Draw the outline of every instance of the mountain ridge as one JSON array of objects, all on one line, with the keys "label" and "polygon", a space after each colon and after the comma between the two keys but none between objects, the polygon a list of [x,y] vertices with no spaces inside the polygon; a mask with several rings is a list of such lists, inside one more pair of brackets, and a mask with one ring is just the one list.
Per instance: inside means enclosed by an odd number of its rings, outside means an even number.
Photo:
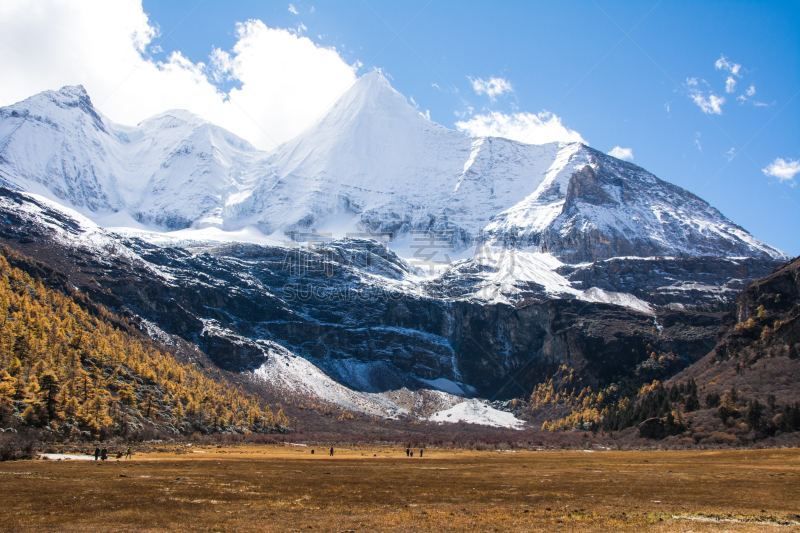
[{"label": "mountain ridge", "polygon": [[128,226],[159,231],[217,228],[225,232],[253,228],[274,239],[285,239],[283,232],[319,228],[340,237],[353,232],[389,233],[406,248],[409,231],[449,232],[453,251],[467,251],[482,241],[552,254],[569,264],[633,255],[746,256],[785,260],[789,256],[760,242],[694,194],[659,179],[638,166],[615,159],[579,143],[526,144],[495,137],[470,138],[427,120],[377,72],[364,75],[322,116],[298,136],[269,153],[257,151],[243,139],[185,111],[170,110],[131,126],[116,125],[96,112],[87,93],[79,86],[44,93],[0,110],[0,182],[11,188],[43,195],[75,209],[105,226]]}]

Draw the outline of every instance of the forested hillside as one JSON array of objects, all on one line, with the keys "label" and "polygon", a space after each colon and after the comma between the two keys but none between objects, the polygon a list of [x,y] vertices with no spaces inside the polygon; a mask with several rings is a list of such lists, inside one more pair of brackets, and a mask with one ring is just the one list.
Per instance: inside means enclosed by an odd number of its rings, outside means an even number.
[{"label": "forested hillside", "polygon": [[281,410],[275,414],[270,407],[251,395],[224,382],[205,375],[192,365],[180,362],[176,357],[129,327],[124,319],[91,302],[85,295],[77,291],[67,293],[50,289],[21,269],[10,266],[8,257],[17,265],[30,265],[36,273],[36,264],[2,246],[0,250],[0,427],[41,427],[62,438],[103,438],[114,435],[130,437],[161,434],[189,434],[195,432],[272,432],[286,427],[290,422]]},{"label": "forested hillside", "polygon": [[[769,275],[753,282],[740,294],[734,307],[725,317],[716,345],[707,356],[663,383],[658,380],[643,383],[644,379],[629,378],[597,392],[579,385],[565,365],[556,376],[556,380],[538,386],[531,398],[532,411],[546,417],[542,428],[553,431],[577,428],[617,432],[637,425],[641,436],[649,438],[669,438],[689,444],[745,444],[800,431],[800,270],[800,258],[796,258]],[[668,362],[671,355],[651,353],[652,364]]]}]

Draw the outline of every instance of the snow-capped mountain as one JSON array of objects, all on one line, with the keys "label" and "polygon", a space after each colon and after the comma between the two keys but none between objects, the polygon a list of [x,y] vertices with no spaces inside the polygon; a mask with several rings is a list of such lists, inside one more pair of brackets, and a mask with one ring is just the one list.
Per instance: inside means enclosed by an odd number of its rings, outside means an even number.
[{"label": "snow-capped mountain", "polygon": [[97,113],[84,89],[80,86],[45,92],[11,106],[0,109],[0,182],[14,189],[41,194],[78,211],[108,226],[153,225],[167,230],[186,227],[212,214],[229,195],[236,195],[244,170],[261,155],[246,141],[186,111],[174,110],[157,115],[133,127],[118,125]]},{"label": "snow-capped mountain", "polygon": [[431,122],[409,105],[381,74],[374,72],[359,79],[329,110],[298,137],[269,153],[259,152],[242,139],[185,111],[168,111],[132,127],[116,125],[96,112],[82,87],[67,87],[38,95],[0,110],[0,183],[17,190],[38,193],[75,209],[104,226],[144,226],[160,230],[212,227],[227,231],[255,228],[266,235],[316,228],[342,233],[355,230],[391,233],[400,239],[411,230],[449,230],[455,252],[485,241],[551,255],[568,264],[625,256],[689,256],[785,258],[783,253],[758,241],[695,195],[661,180],[637,166],[605,155],[577,142],[529,145],[501,138],[470,138]]}]

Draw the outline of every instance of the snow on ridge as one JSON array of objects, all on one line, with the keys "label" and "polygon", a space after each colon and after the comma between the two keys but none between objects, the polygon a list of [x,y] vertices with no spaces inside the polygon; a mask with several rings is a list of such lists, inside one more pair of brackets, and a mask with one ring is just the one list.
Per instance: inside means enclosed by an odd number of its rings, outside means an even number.
[{"label": "snow on ridge", "polygon": [[[321,227],[336,219],[334,230],[347,232],[368,226],[395,233],[395,237],[416,228],[457,229],[453,251],[461,250],[482,233],[503,240],[512,235],[525,243],[551,228],[566,234],[572,227],[562,213],[571,176],[585,167],[603,168],[645,191],[613,208],[578,202],[582,216],[572,219],[583,231],[595,229],[650,243],[666,252],[692,255],[692,247],[681,246],[680,235],[667,235],[663,227],[672,224],[672,231],[690,233],[715,244],[702,249],[704,254],[719,255],[726,249],[751,250],[756,254],[786,258],[785,254],[754,239],[696,196],[660,180],[636,166],[598,152],[580,143],[525,144],[496,137],[471,138],[426,120],[377,72],[364,75],[322,116],[302,134],[269,153],[256,150],[244,140],[185,110],[168,110],[130,127],[99,118],[83,88],[75,87],[46,92],[0,110],[0,138],[5,138],[3,181],[17,190],[33,192],[74,208],[102,225],[199,232],[198,237],[213,240],[257,240],[254,230],[274,239],[288,229]],[[619,203],[622,199],[614,189],[606,190]],[[681,203],[693,204],[691,212],[680,208]]]}]

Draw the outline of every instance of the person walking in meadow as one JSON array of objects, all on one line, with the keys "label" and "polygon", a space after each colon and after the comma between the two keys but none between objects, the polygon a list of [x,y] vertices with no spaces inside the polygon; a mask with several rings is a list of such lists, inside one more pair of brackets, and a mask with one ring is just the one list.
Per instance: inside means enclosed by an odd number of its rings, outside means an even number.
[{"label": "person walking in meadow", "polygon": [[407,458],[408,457],[410,456],[410,448],[407,448],[406,451]]},{"label": "person walking in meadow", "polygon": [[101,451],[101,457],[102,461],[103,461],[107,460],[108,456],[107,453],[107,449],[105,446]]},{"label": "person walking in meadow", "polygon": [[97,461],[99,459],[101,451],[99,447],[96,447],[95,452],[95,461]]},{"label": "person walking in meadow", "polygon": [[125,457],[128,459],[131,459],[132,455],[132,451],[130,446],[128,446],[127,449]]},{"label": "person walking in meadow", "polygon": [[333,456],[334,454],[334,449],[332,446],[330,449],[330,456]]},{"label": "person walking in meadow", "polygon": [[423,449],[421,449],[420,448],[419,453],[420,458],[422,458],[423,454]]}]

